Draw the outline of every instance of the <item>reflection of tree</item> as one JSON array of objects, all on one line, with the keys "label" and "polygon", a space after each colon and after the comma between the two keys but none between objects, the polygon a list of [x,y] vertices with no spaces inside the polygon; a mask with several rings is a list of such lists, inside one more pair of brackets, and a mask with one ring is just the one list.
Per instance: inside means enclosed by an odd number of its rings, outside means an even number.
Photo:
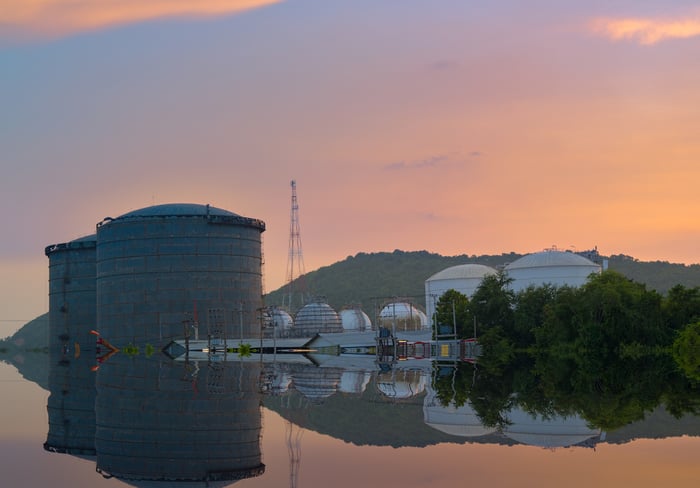
[{"label": "reflection of tree", "polygon": [[700,318],[700,291],[674,287],[666,298],[612,271],[592,276],[582,288],[531,287],[514,295],[507,292],[504,278],[491,277],[476,291],[472,303],[484,332],[479,336],[484,350],[477,366],[465,364],[458,367],[453,378],[438,375],[434,381],[438,397],[443,404],[453,401],[459,406],[469,401],[485,426],[504,427],[509,409],[517,406],[530,413],[548,417],[578,414],[596,427],[612,430],[644,417],[660,404],[676,417],[689,413],[700,413],[699,367],[700,322],[684,327],[683,321]]}]

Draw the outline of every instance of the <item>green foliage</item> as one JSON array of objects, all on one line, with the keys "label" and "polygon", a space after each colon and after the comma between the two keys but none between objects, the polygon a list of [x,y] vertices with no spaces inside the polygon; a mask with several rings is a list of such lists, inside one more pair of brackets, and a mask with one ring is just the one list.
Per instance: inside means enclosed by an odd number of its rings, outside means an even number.
[{"label": "green foliage", "polygon": [[138,355],[140,351],[139,350],[138,346],[136,346],[130,343],[126,346],[120,349],[122,353],[126,354],[125,355],[133,357]]},{"label": "green foliage", "polygon": [[244,344],[240,343],[238,349],[238,353],[240,357],[250,357],[252,353],[252,346],[249,344]]},{"label": "green foliage", "polygon": [[640,419],[662,403],[675,416],[700,411],[700,320],[675,333],[678,323],[688,317],[695,317],[697,290],[674,287],[666,298],[615,271],[607,271],[590,277],[587,283],[579,288],[545,286],[528,288],[514,296],[509,293],[502,277],[489,277],[476,292],[470,303],[482,330],[479,340],[483,348],[476,372],[469,378],[454,378],[451,384],[459,385],[470,379],[466,397],[443,388],[437,393],[453,400],[469,401],[485,425],[502,427],[507,424],[508,410],[516,404],[527,411],[545,416],[578,414],[601,429],[612,430]]},{"label": "green foliage", "polygon": [[673,344],[673,357],[679,367],[685,374],[689,378],[695,381],[700,381],[700,321],[688,325],[679,332]]},{"label": "green foliage", "polygon": [[440,325],[448,326],[451,331],[455,325],[457,337],[462,338],[471,337],[473,331],[472,322],[472,315],[469,309],[469,300],[467,296],[451,288],[441,295],[436,304],[435,319],[436,323]]}]

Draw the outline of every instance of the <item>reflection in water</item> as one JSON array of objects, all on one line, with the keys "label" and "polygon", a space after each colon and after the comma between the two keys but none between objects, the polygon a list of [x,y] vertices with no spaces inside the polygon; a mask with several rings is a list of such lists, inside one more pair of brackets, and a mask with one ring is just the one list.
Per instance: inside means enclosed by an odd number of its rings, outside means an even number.
[{"label": "reflection in water", "polygon": [[122,357],[99,370],[97,381],[95,449],[97,453],[97,468],[103,475],[132,480],[187,480],[228,481],[258,476],[264,472],[260,447],[261,421],[260,400],[257,387],[260,371],[259,364],[232,362],[212,362],[190,370],[165,361]]}]

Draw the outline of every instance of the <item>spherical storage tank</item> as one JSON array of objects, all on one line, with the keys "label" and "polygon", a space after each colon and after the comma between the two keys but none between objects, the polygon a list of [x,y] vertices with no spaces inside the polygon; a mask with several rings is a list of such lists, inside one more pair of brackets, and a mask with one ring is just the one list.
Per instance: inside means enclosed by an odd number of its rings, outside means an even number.
[{"label": "spherical storage tank", "polygon": [[340,318],[335,310],[321,298],[317,297],[311,302],[307,304],[298,311],[295,317],[293,330],[295,335],[299,337],[312,337],[318,333],[334,333],[343,331]]},{"label": "spherical storage tank", "polygon": [[261,235],[265,228],[264,222],[207,205],[191,204],[165,204],[133,211],[116,218],[107,218],[97,225],[97,296],[98,324],[101,334],[117,345],[147,343],[161,345],[184,335],[183,321],[187,315],[198,314],[199,337],[224,336],[228,339],[260,337],[259,310],[262,306],[262,270]]},{"label": "spherical storage tank", "polygon": [[355,306],[342,309],[339,314],[343,329],[347,331],[369,331],[372,327],[371,321],[366,313],[358,307]]},{"label": "spherical storage tank", "polygon": [[404,302],[393,302],[384,306],[380,312],[379,317],[379,321],[382,327],[388,328],[398,331],[413,331],[425,329],[428,325],[426,314],[412,304]]},{"label": "spherical storage tank", "polygon": [[94,455],[95,414],[94,407],[95,393],[94,372],[90,370],[95,363],[95,336],[89,333],[95,328],[96,316],[96,239],[95,234],[68,242],[47,246],[44,251],[49,260],[49,355],[51,367],[49,373],[49,389],[51,393],[47,402],[49,428],[44,448],[53,452],[62,452],[77,455]]},{"label": "spherical storage tank", "polygon": [[541,286],[545,284],[550,284],[556,286],[582,286],[586,281],[591,273],[601,273],[601,266],[575,253],[553,250],[546,250],[541,252],[527,255],[506,266],[505,270],[508,277],[512,279],[511,289],[516,292],[523,290],[530,286]]},{"label": "spherical storage tank", "polygon": [[432,319],[435,312],[436,303],[445,292],[451,289],[455,290],[471,298],[485,276],[498,273],[491,267],[479,264],[464,264],[447,268],[429,277],[425,282],[426,314],[432,325]]}]

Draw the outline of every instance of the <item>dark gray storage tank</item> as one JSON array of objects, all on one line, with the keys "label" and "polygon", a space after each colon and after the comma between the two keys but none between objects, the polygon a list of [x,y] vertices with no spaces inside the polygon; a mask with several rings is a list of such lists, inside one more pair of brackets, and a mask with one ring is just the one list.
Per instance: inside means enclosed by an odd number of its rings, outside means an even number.
[{"label": "dark gray storage tank", "polygon": [[147,358],[142,355],[131,357],[118,353],[97,374],[96,429],[97,471],[106,476],[114,476],[134,486],[154,486],[157,481],[162,486],[228,486],[238,480],[262,475],[266,469],[262,460],[261,443],[262,409],[258,383],[262,367],[258,363],[233,361],[190,363],[171,361],[160,355]]},{"label": "dark gray storage tank", "polygon": [[184,320],[189,317],[199,324],[199,339],[206,339],[208,334],[218,337],[224,336],[230,342],[242,338],[260,337],[260,310],[262,306],[262,256],[261,235],[265,228],[264,222],[207,205],[191,204],[167,204],[140,209],[115,218],[106,218],[97,225],[97,296],[98,324],[101,334],[118,347],[130,344],[140,347],[147,343],[160,348],[175,338],[182,338],[185,332]]},{"label": "dark gray storage tank", "polygon": [[95,364],[96,337],[90,333],[96,322],[96,242],[95,234],[69,242],[47,246],[44,251],[49,260],[49,356],[50,360],[49,381],[50,395],[47,402],[48,432],[44,448],[49,451],[66,453],[82,456],[91,456],[95,454],[94,443],[95,421],[94,403],[95,397],[95,374],[91,369]]}]

